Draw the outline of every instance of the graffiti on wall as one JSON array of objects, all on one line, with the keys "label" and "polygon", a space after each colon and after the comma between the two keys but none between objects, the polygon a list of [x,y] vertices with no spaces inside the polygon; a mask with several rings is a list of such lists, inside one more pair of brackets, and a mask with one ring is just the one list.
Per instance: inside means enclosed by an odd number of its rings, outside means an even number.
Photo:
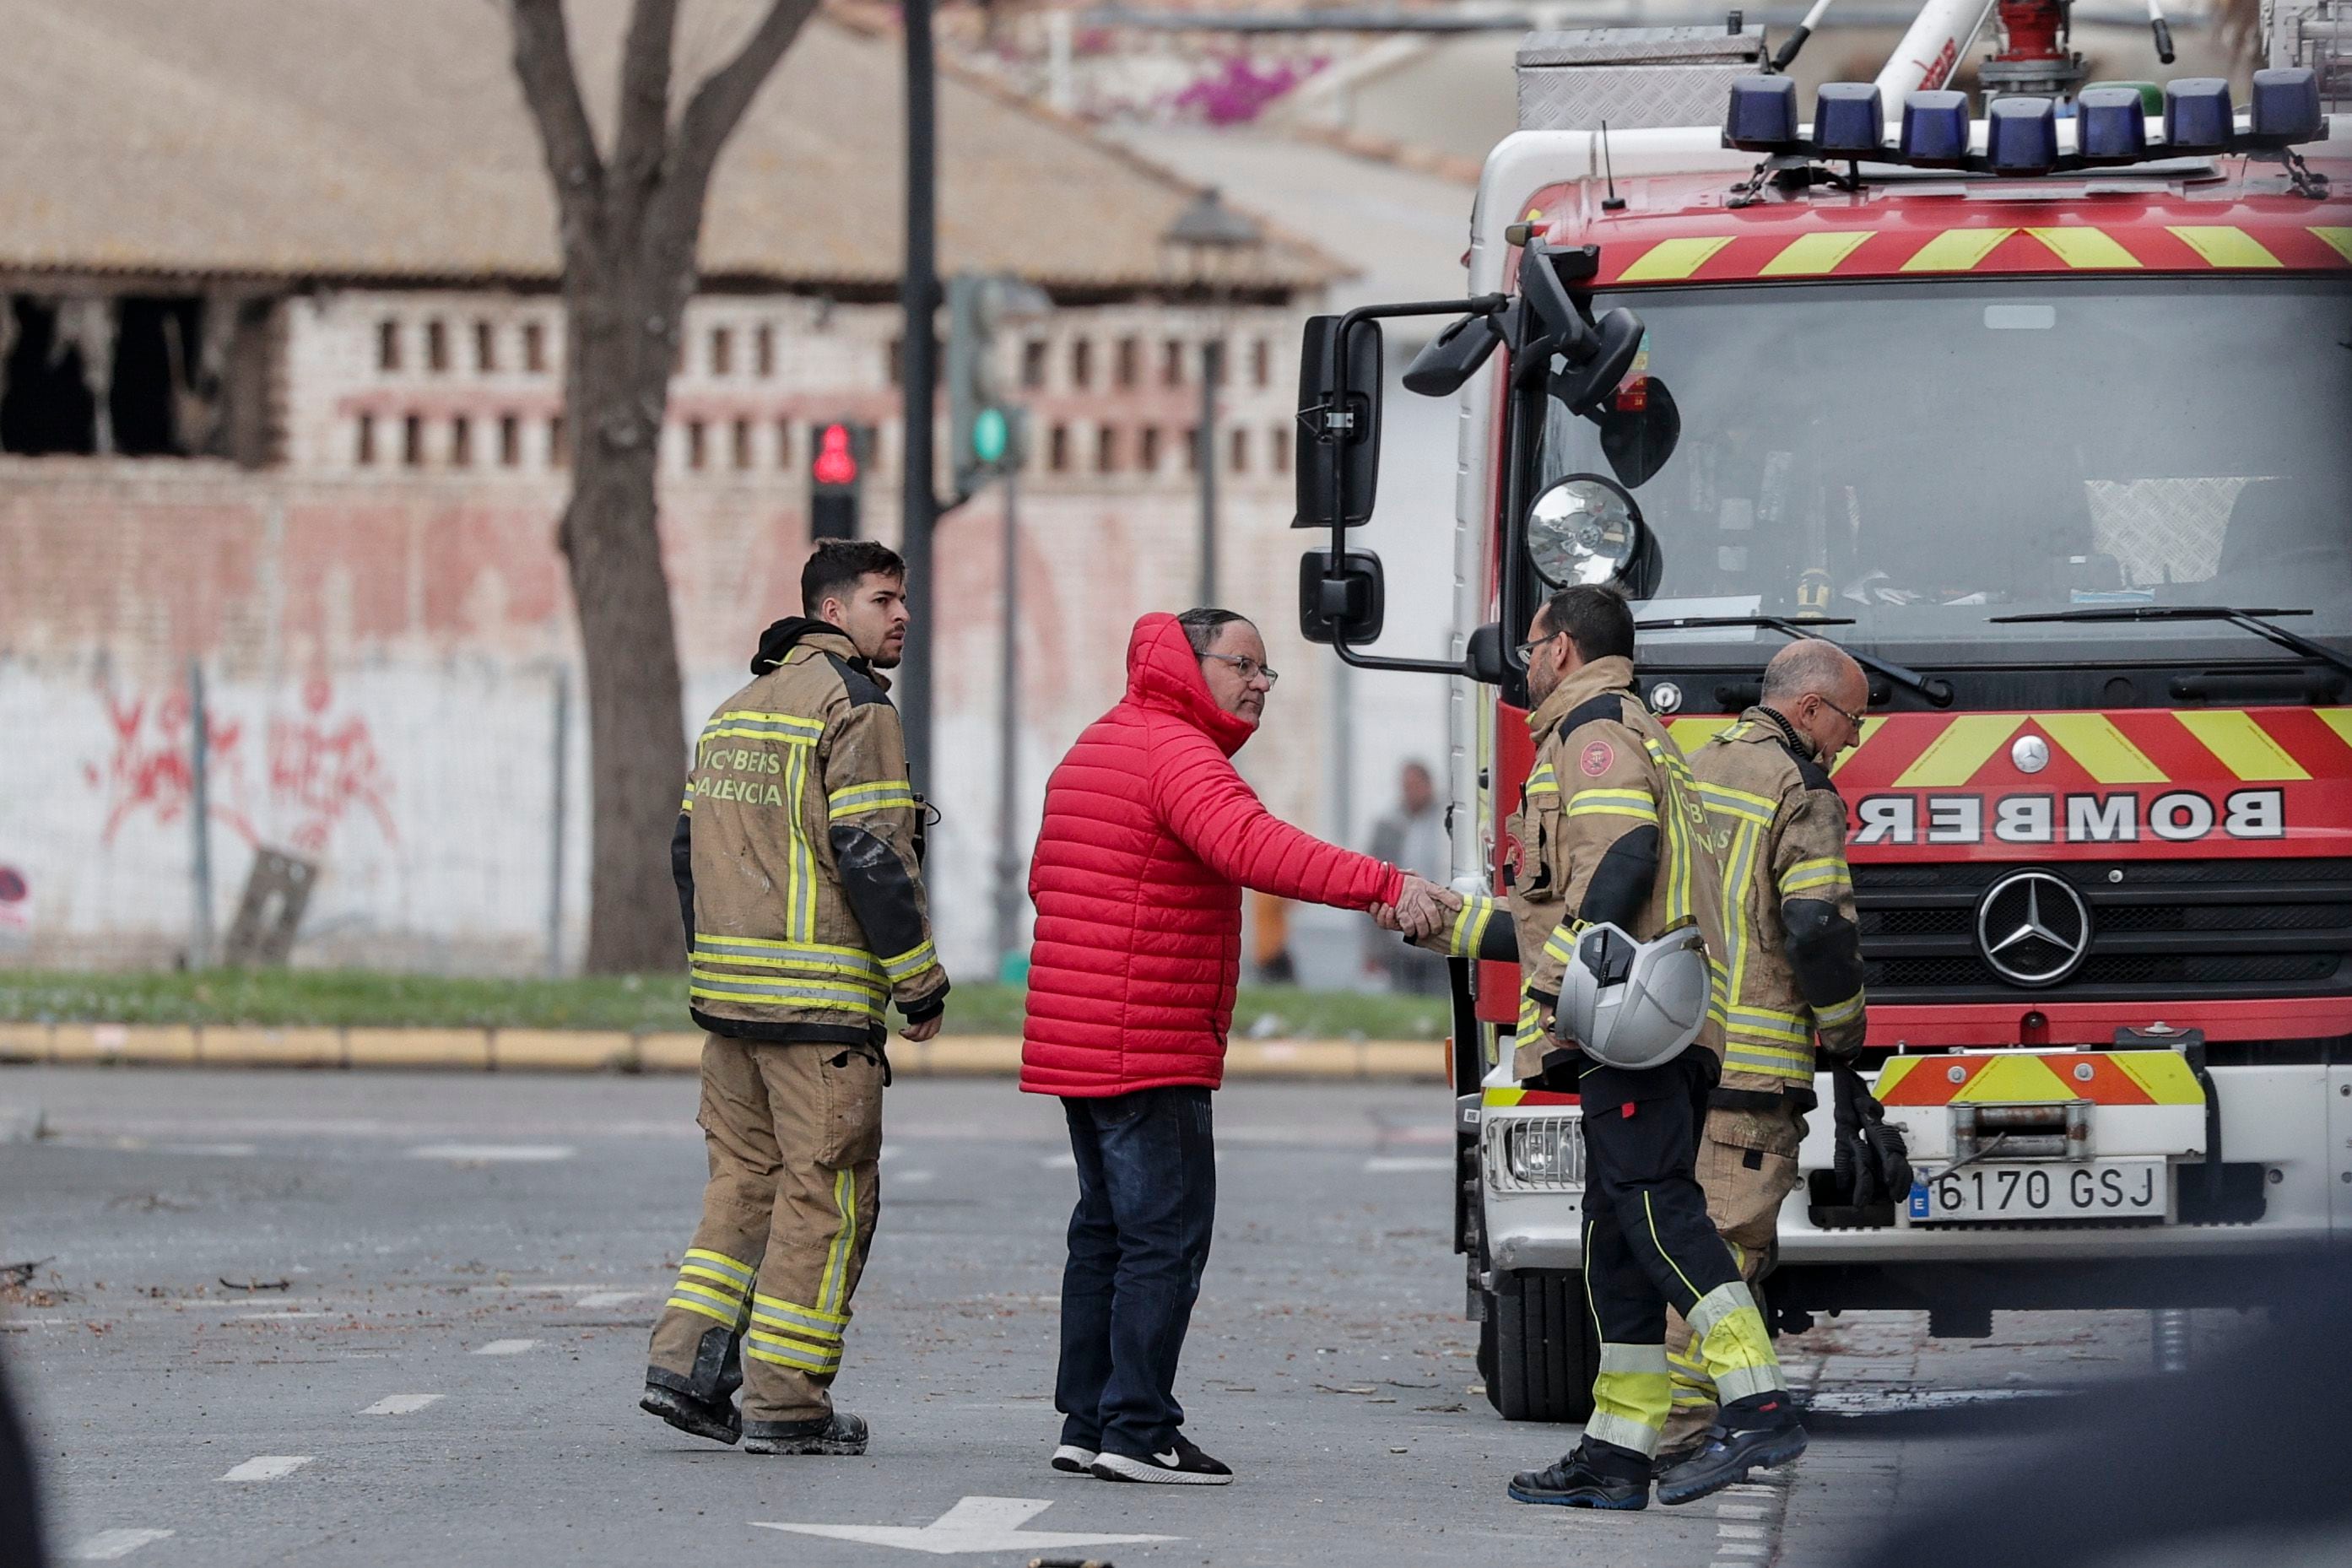
[{"label": "graffiti on wall", "polygon": [[[255,847],[268,837],[315,858],[323,855],[346,819],[364,816],[388,845],[399,842],[389,804],[394,787],[366,717],[347,708],[338,712],[332,682],[322,674],[305,681],[298,712],[270,714],[266,723],[259,811],[249,774],[248,725],[213,705],[208,715],[205,752],[208,816]],[[141,818],[163,826],[184,821],[194,808],[194,708],[184,689],[123,699],[100,693],[111,749],[105,760],[84,763],[84,780],[103,803],[100,842],[110,847],[125,824]]]},{"label": "graffiti on wall", "polygon": [[393,787],[365,718],[355,713],[334,714],[332,684],[325,676],[314,676],[305,683],[301,712],[292,717],[272,716],[268,725],[268,766],[270,795],[275,819],[291,823],[289,837],[293,847],[315,858],[324,854],[338,825],[357,812],[372,818],[386,844],[397,844],[398,836],[386,799]]}]

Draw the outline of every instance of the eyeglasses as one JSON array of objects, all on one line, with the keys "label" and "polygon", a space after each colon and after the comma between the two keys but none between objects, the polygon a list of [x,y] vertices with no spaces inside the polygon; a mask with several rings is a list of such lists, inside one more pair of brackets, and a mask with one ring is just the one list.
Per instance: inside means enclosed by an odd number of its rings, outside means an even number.
[{"label": "eyeglasses", "polygon": [[1234,667],[1245,685],[1263,677],[1269,690],[1278,682],[1280,677],[1277,671],[1246,656],[1233,656],[1204,652],[1200,658],[1228,663]]},{"label": "eyeglasses", "polygon": [[1851,713],[1815,692],[1815,695],[1825,708],[1845,719],[1858,732],[1864,723],[1864,715]]},{"label": "eyeglasses", "polygon": [[1516,647],[1518,662],[1524,665],[1530,662],[1536,650],[1566,634],[1557,631],[1547,635],[1522,642]]}]

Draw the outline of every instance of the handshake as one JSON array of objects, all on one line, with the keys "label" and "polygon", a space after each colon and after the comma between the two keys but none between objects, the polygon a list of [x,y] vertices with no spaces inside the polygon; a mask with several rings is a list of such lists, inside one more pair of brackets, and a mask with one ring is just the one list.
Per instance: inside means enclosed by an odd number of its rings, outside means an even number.
[{"label": "handshake", "polygon": [[1369,911],[1376,923],[1385,930],[1400,932],[1416,942],[1441,933],[1464,903],[1460,894],[1411,872],[1405,874],[1403,887],[1395,904],[1374,904]]}]

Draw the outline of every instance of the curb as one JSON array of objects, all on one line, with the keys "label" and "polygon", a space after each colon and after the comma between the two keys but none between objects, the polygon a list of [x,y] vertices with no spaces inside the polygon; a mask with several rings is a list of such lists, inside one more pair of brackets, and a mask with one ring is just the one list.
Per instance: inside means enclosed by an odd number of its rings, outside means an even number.
[{"label": "curb", "polygon": [[[166,1066],[217,1068],[377,1068],[538,1072],[691,1073],[699,1070],[701,1034],[481,1028],[307,1027],[0,1023],[0,1064]],[[1370,1040],[1238,1040],[1228,1046],[1225,1074],[1229,1079],[1442,1082],[1445,1075],[1444,1047],[1441,1041]],[[888,1053],[895,1074],[910,1078],[1012,1078],[1019,1073],[1020,1039],[1003,1036],[942,1036],[920,1044],[893,1038]]]}]

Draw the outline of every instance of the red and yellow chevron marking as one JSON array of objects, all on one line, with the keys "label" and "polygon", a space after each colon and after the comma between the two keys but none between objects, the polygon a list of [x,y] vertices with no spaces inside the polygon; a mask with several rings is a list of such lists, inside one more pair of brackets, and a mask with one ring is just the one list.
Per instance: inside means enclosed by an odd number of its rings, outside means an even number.
[{"label": "red and yellow chevron marking", "polygon": [[1686,234],[1660,238],[1631,237],[1602,245],[1602,284],[1615,286],[1839,277],[2151,271],[2339,271],[2352,267],[2352,227],[2273,221],[2258,223],[2161,223],[2101,225],[2075,222],[2011,226],[1979,224],[1927,231],[1906,224],[1803,232]]},{"label": "red and yellow chevron marking", "polygon": [[[2021,734],[2045,739],[2053,755],[2072,762],[2088,782],[2105,786],[2217,782],[2280,783],[2352,773],[2352,708],[2317,709],[2073,711],[1875,716],[1865,719],[1858,744],[1840,756],[1832,768],[1843,786],[1865,781],[1898,788],[1951,788],[1980,782],[2020,782],[2024,776],[2000,763],[2005,751]],[[1685,755],[1738,720],[1734,715],[1675,718],[1666,727]]]},{"label": "red and yellow chevron marking", "polygon": [[[2283,709],[2131,710],[1877,716],[1866,721],[1858,744],[1841,755],[1832,769],[1844,792],[1861,784],[1906,789],[1957,788],[1983,783],[2042,787],[2066,781],[2112,786],[2244,783],[2296,783],[2352,775],[2352,708]],[[2054,763],[2072,763],[2072,770],[2024,775],[2008,759],[2015,740],[2031,735],[2046,741]],[[1734,720],[1711,716],[1674,721],[1669,730],[1685,752]]]},{"label": "red and yellow chevron marking", "polygon": [[1975,1056],[1897,1057],[1887,1061],[1874,1084],[1874,1096],[1886,1107],[1932,1107],[1955,1103],[2036,1104],[2078,1100],[2111,1106],[2202,1105],[2204,1091],[2183,1057],[2175,1052],[2159,1050],[2041,1055],[2021,1052]]},{"label": "red and yellow chevron marking", "polygon": [[1575,1093],[1512,1088],[1487,1088],[1483,1091],[1482,1105],[1486,1108],[1501,1109],[1520,1107],[1567,1106],[1578,1104],[1580,1099]]}]

